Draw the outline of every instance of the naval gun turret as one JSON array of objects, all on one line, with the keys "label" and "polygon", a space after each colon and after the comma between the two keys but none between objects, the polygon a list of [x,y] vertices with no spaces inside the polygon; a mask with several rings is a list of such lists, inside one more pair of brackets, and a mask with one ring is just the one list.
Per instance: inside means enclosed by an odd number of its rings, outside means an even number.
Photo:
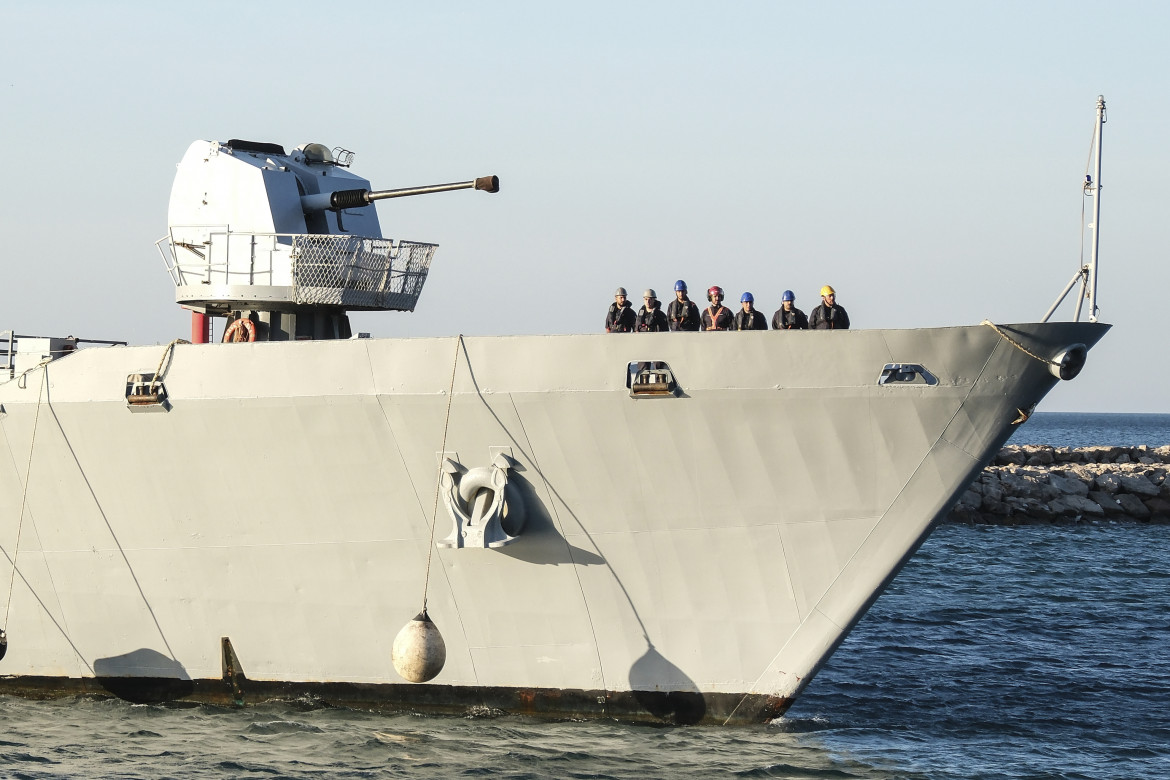
[{"label": "naval gun turret", "polygon": [[157,243],[176,288],[176,301],[194,312],[193,342],[207,341],[207,316],[226,316],[225,338],[237,340],[283,340],[349,338],[348,310],[414,310],[437,245],[383,238],[374,204],[378,200],[462,189],[498,192],[499,180],[493,175],[464,182],[389,190],[373,190],[369,181],[349,171],[353,153],[310,143],[286,153],[281,145],[232,139],[226,142],[195,141],[179,162],[168,209],[169,234]]}]

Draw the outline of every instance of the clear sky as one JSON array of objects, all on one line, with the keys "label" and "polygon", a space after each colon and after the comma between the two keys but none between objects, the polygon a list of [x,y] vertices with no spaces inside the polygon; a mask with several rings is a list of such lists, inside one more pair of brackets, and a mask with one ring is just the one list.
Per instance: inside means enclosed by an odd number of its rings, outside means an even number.
[{"label": "clear sky", "polygon": [[160,343],[190,332],[154,243],[164,233],[173,168],[191,141],[245,138],[293,146],[312,141],[356,151],[353,170],[383,189],[500,175],[500,194],[457,192],[384,202],[378,207],[385,235],[441,244],[417,312],[355,315],[355,327],[377,336],[596,332],[617,285],[669,295],[675,278],[686,279],[694,293],[719,283],[734,301],[747,289],[770,314],[786,287],[811,311],[821,284],[832,283],[856,327],[907,327],[1038,321],[1080,265],[1082,193],[1098,93],[1107,98],[1100,254],[1100,318],[1115,325],[1078,379],[1054,389],[1041,410],[1170,412],[1170,362],[1165,353],[1170,211],[1170,4],[1154,2],[719,2],[349,2],[7,2],[0,5],[5,186],[0,187],[0,330]]}]

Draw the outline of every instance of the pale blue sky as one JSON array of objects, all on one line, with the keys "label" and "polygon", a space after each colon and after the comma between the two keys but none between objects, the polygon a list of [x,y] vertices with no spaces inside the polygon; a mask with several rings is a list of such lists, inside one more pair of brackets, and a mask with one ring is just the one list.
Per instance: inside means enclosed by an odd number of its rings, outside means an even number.
[{"label": "pale blue sky", "polygon": [[1040,318],[1078,266],[1081,191],[1098,93],[1107,98],[1100,288],[1101,319],[1116,324],[1080,378],[1053,391],[1043,410],[1170,412],[1170,362],[1164,354],[1170,166],[1170,4],[1128,2],[660,3],[91,3],[9,1],[0,7],[3,106],[0,119],[8,181],[0,191],[0,330],[163,343],[190,330],[153,243],[164,234],[173,167],[192,140],[240,137],[292,146],[312,141],[355,150],[354,171],[386,189],[499,174],[501,194],[451,193],[379,204],[385,234],[441,244],[417,313],[355,316],[356,327],[384,336],[598,331],[614,287],[656,288],[664,297],[680,276],[696,291],[719,283],[735,298],[748,289],[769,313],[787,287],[809,311],[822,284],[832,283],[857,327],[903,327],[1032,321]]}]

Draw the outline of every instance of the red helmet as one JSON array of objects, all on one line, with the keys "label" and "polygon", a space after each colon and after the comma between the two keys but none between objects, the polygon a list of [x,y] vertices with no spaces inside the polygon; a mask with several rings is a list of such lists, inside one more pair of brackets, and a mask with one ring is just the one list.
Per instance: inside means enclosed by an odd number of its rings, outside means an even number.
[{"label": "red helmet", "polygon": [[716,295],[721,300],[725,297],[722,288],[718,286],[713,286],[708,289],[707,293],[707,297],[709,301],[713,301]]}]

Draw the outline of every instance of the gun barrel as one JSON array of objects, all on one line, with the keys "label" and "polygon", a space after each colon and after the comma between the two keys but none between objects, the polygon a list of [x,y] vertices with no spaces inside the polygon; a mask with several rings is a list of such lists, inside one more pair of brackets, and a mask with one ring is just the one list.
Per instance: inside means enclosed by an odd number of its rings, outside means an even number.
[{"label": "gun barrel", "polygon": [[374,191],[362,189],[354,190],[344,190],[301,196],[302,207],[307,211],[336,210],[361,207],[378,200],[463,189],[474,189],[494,193],[499,191],[499,178],[493,175],[478,178],[470,181],[399,189]]},{"label": "gun barrel", "polygon": [[494,193],[499,191],[499,182],[498,177],[493,175],[478,178],[470,181],[391,190],[371,191],[366,194],[368,202],[384,199],[463,189],[474,189]]}]

